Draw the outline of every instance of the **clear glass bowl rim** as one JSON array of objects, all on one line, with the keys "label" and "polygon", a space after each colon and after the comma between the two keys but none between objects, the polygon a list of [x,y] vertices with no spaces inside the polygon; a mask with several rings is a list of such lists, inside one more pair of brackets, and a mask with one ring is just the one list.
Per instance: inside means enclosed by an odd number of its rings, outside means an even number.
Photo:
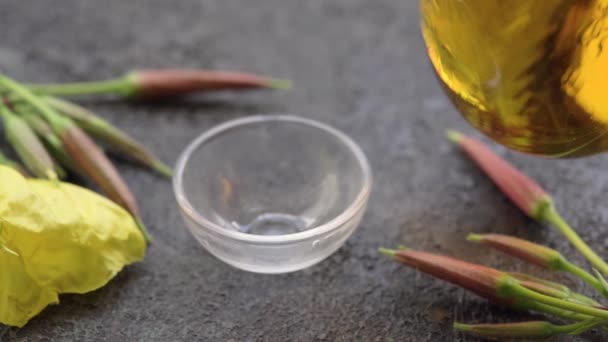
[{"label": "clear glass bowl rim", "polygon": [[[220,235],[230,239],[259,244],[282,244],[295,242],[313,238],[338,228],[353,218],[366,204],[372,185],[372,176],[370,166],[366,157],[362,150],[350,137],[338,130],[326,124],[306,118],[290,115],[255,115],[231,120],[220,124],[204,132],[190,143],[181,154],[176,163],[173,179],[173,188],[178,204],[185,214],[200,226],[207,228]],[[183,175],[187,163],[194,152],[208,141],[229,130],[247,125],[265,122],[282,122],[305,125],[322,130],[338,139],[355,157],[362,172],[363,179],[360,190],[355,198],[344,211],[329,221],[321,225],[302,232],[274,236],[254,235],[226,229],[217,224],[206,219],[192,206],[183,189]]]}]

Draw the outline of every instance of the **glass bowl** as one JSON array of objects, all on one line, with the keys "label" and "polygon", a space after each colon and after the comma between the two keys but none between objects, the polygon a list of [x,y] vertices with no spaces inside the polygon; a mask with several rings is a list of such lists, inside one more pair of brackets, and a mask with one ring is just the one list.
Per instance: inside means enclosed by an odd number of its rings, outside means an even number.
[{"label": "glass bowl", "polygon": [[348,136],[327,125],[307,119],[291,116],[253,116],[226,122],[202,134],[187,147],[178,160],[173,181],[174,191],[184,220],[191,233],[212,255],[237,268],[257,273],[281,273],[299,270],[320,262],[338,249],[358,226],[366,206],[372,184],[370,167],[364,153]]}]

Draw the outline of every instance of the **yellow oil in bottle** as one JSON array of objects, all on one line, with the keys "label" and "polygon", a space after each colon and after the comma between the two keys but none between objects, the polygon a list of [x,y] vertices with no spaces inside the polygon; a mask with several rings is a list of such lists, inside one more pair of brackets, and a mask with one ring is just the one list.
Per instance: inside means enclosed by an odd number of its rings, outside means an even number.
[{"label": "yellow oil in bottle", "polygon": [[422,33],[428,49],[428,54],[438,77],[452,101],[472,125],[503,145],[524,152],[552,157],[575,157],[608,151],[608,0],[421,0]]}]

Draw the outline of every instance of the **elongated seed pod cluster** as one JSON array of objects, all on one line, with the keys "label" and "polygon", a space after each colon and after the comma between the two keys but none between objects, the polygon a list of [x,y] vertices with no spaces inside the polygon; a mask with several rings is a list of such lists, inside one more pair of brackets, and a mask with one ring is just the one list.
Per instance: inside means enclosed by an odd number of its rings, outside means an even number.
[{"label": "elongated seed pod cluster", "polygon": [[24,166],[0,153],[0,165],[10,166],[27,176],[64,179],[67,175],[66,171],[90,180],[111,199],[125,208],[132,214],[147,240],[152,241],[140,217],[140,211],[137,201],[118,171],[101,147],[119,153],[164,176],[172,177],[172,170],[142,144],[125,132],[86,108],[55,96],[101,95],[114,95],[143,98],[175,96],[208,91],[256,89],[284,89],[290,87],[290,82],[243,72],[182,69],[151,69],[132,72],[112,80],[61,84],[36,84],[26,85],[0,74],[0,116],[4,124],[5,136]]},{"label": "elongated seed pod cluster", "polygon": [[[454,323],[454,329],[464,333],[493,339],[508,338],[525,338],[530,339],[547,338],[559,335],[576,335],[599,326],[608,328],[608,308],[603,304],[562,284],[519,272],[508,272],[450,257],[401,247],[399,250],[379,249],[396,261],[434,277],[451,283],[500,305],[519,310],[529,310],[572,321],[568,324],[558,325],[545,321],[487,324],[472,324]],[[467,240],[495,249],[518,259],[551,271],[569,273],[591,286],[604,298],[608,298],[608,282],[603,277],[608,274],[608,266],[576,233],[557,212],[551,197],[539,184],[504,160],[479,141],[451,130],[447,136],[460,147],[492,180],[507,197],[526,214],[542,223],[549,223],[555,226],[594,267],[592,274],[568,260],[557,250],[524,239],[500,234],[469,234]]]}]

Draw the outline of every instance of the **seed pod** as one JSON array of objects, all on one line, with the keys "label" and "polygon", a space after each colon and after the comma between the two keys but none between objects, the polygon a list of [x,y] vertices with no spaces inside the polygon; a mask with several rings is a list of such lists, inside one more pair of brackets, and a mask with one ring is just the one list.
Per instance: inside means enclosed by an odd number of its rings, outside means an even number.
[{"label": "seed pod", "polygon": [[565,259],[558,251],[529,241],[505,235],[497,234],[468,234],[467,241],[477,242],[499,250],[505,253],[539,266],[553,270],[561,270]]},{"label": "seed pod", "polygon": [[608,285],[603,283],[601,276],[597,278],[567,260],[556,250],[525,240],[509,236],[498,234],[487,234],[483,235],[471,234],[467,238],[469,241],[478,242],[499,250],[505,253],[536,265],[555,271],[562,271],[571,273],[589,284],[599,291],[604,296],[608,296]]},{"label": "seed pod", "polygon": [[37,94],[43,95],[66,96],[91,95],[114,95],[130,97],[163,97],[184,95],[196,92],[200,92],[224,90],[237,90],[262,88],[277,89],[289,89],[292,83],[287,80],[275,79],[248,73],[233,71],[215,71],[195,69],[152,69],[132,72],[122,77],[103,81],[54,84],[30,84],[26,87]]},{"label": "seed pod", "polygon": [[58,178],[55,168],[55,164],[50,156],[36,135],[24,120],[14,114],[4,105],[0,105],[0,114],[4,122],[5,132],[7,139],[11,144],[20,158],[28,169],[34,176],[42,178],[54,179]]},{"label": "seed pod", "polygon": [[[481,142],[454,131],[447,131],[448,138],[459,145],[463,150],[495,183],[508,198],[530,217],[540,222],[549,223],[556,227],[591,264],[604,274],[608,276],[608,264],[584,242],[574,229],[563,219],[556,209],[550,195],[533,180],[512,166],[493,152]],[[608,298],[608,286],[601,291]],[[586,282],[591,283],[592,281],[589,277]]]},{"label": "seed pod", "polygon": [[105,155],[89,137],[75,124],[68,118],[62,116],[42,101],[28,89],[6,76],[0,75],[0,84],[9,90],[16,96],[42,115],[46,120],[65,146],[66,151],[74,161],[77,166],[101,188],[112,200],[121,205],[133,215],[146,239],[150,241],[150,236],[140,218],[137,204],[132,194],[113,165]]},{"label": "seed pod", "polygon": [[528,282],[540,284],[544,286],[549,287],[561,292],[568,293],[572,293],[570,289],[565,285],[549,281],[541,278],[526,274],[517,272],[508,272],[508,275],[516,279],[521,283]]},{"label": "seed pod", "polygon": [[263,88],[286,89],[290,87],[290,82],[285,80],[279,80],[260,76],[248,73],[229,71],[214,71],[187,69],[159,69],[155,70],[142,70],[133,72],[128,75],[127,79],[132,85],[132,91],[131,96],[142,97],[161,97],[183,95],[195,92],[210,91],[233,89],[248,89]]},{"label": "seed pod", "polygon": [[[72,123],[71,123],[58,133],[69,156],[73,159],[75,164],[89,177],[114,201],[125,208],[138,220],[140,216],[137,203],[133,195],[114,166],[100,149],[96,145],[91,138],[86,135],[80,128]],[[150,235],[143,229],[144,234],[148,240]]]},{"label": "seed pod", "polygon": [[529,289],[557,298],[565,299],[572,302],[595,307],[598,308],[604,308],[603,305],[591,298],[579,293],[573,291],[565,285],[557,283],[523,273],[513,272],[508,272],[509,275],[519,281],[521,285]]},{"label": "seed pod", "polygon": [[533,180],[512,166],[493,152],[486,146],[480,142],[474,139],[457,132],[449,131],[448,138],[458,144],[469,157],[477,163],[480,168],[491,178],[502,191],[507,196],[525,213],[535,219],[540,219],[543,210],[552,203],[551,197]]},{"label": "seed pod", "polygon": [[67,168],[71,171],[79,175],[84,177],[84,173],[77,167],[72,159],[65,150],[62,142],[43,119],[36,115],[29,112],[24,111],[19,113],[19,114],[44,142],[52,156],[63,166]]},{"label": "seed pod", "polygon": [[133,195],[120,175],[114,166],[105,155],[102,150],[97,147],[91,138],[86,135],[78,126],[71,124],[64,129],[59,135],[65,147],[68,154],[73,159],[75,164],[80,170],[94,181],[108,197],[129,211],[134,217],[138,225],[147,241],[151,242],[152,238],[140,218],[139,208]]},{"label": "seed pod", "polygon": [[396,261],[397,261],[435,277],[449,282],[461,287],[489,300],[502,305],[510,306],[513,302],[513,298],[505,297],[500,293],[500,287],[505,279],[510,278],[506,273],[484,266],[470,263],[445,256],[408,249],[401,249],[397,251],[384,249],[380,249],[381,252],[392,257]]},{"label": "seed pod", "polygon": [[88,134],[110,148],[132,158],[166,176],[171,178],[172,172],[171,168],[162,162],[151,153],[142,145],[123,131],[113,126],[105,120],[97,116],[90,111],[82,107],[67,101],[52,97],[45,97],[46,103],[61,113],[69,117]]}]

